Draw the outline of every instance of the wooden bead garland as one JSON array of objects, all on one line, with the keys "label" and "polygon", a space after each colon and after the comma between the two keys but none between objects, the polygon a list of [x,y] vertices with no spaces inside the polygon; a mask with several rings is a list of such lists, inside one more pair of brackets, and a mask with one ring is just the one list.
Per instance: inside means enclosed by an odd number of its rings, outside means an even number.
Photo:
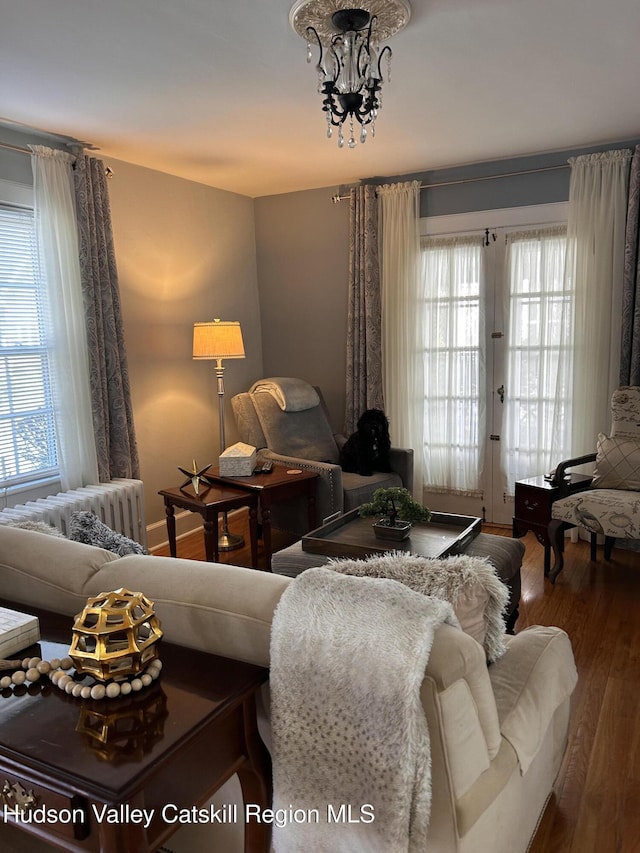
[{"label": "wooden bead garland", "polygon": [[0,677],[0,690],[38,682],[42,676],[48,677],[51,683],[71,696],[87,699],[115,698],[139,691],[150,684],[159,677],[162,666],[161,661],[156,658],[150,662],[145,671],[128,680],[110,681],[106,684],[96,681],[91,685],[85,685],[75,680],[69,672],[75,665],[70,657],[48,661],[35,657],[21,660],[0,662],[0,668],[5,670],[14,669],[13,674]]}]

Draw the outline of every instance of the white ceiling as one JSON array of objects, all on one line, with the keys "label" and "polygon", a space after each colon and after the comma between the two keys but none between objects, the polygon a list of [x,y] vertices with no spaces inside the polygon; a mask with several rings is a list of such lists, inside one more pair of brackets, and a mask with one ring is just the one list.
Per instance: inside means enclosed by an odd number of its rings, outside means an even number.
[{"label": "white ceiling", "polygon": [[456,165],[640,137],[640,2],[636,0],[411,0],[412,18],[407,28],[389,41],[394,52],[391,83],[386,85],[375,138],[353,150],[337,148],[336,140],[327,140],[313,65],[307,66],[305,42],[288,26],[289,0],[0,0],[0,118],[92,142],[106,160],[110,156],[253,197],[352,182],[364,177],[403,174]]}]

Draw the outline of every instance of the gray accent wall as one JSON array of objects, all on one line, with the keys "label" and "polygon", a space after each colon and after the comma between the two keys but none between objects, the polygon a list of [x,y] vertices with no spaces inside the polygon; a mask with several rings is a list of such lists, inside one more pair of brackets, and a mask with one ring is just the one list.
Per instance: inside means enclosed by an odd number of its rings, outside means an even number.
[{"label": "gray accent wall", "polygon": [[342,432],[344,419],[347,304],[349,249],[348,245],[349,213],[348,201],[333,205],[330,197],[337,191],[336,187],[259,198],[255,200],[256,241],[263,342],[263,364],[265,376],[295,376],[321,387],[329,410],[334,431]]},{"label": "gray accent wall", "polygon": [[219,451],[219,417],[215,362],[192,360],[193,323],[216,318],[241,321],[246,359],[223,361],[225,393],[225,432],[228,446],[238,440],[229,398],[244,389],[262,372],[262,342],[257,280],[253,203],[250,198],[108,158],[104,160],[114,171],[109,186],[136,429],[139,443],[148,524],[164,519],[163,501],[157,490],[181,484],[185,479],[176,466],[190,468],[194,458],[200,467],[216,463]]}]

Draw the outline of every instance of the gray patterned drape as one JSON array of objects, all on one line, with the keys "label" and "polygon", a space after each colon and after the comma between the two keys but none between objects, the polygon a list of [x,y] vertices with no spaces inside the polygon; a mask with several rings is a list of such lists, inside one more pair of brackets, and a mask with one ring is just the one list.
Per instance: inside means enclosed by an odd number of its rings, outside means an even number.
[{"label": "gray patterned drape", "polygon": [[75,168],[75,186],[78,226],[81,276],[89,354],[89,364],[92,399],[92,412],[100,481],[107,481],[115,477],[139,478],[139,464],[132,410],[129,380],[121,314],[120,298],[104,164],[98,159],[81,155],[77,157]]},{"label": "gray patterned drape", "polygon": [[369,185],[352,188],[350,194],[349,296],[348,301],[346,385],[345,434],[350,435],[355,429],[358,418],[367,408],[384,408],[382,381],[382,353],[380,272],[378,250],[378,211],[375,187]]},{"label": "gray patterned drape", "polygon": [[622,314],[622,333],[620,379],[620,385],[640,385],[640,145],[635,148],[631,163],[625,245]]}]

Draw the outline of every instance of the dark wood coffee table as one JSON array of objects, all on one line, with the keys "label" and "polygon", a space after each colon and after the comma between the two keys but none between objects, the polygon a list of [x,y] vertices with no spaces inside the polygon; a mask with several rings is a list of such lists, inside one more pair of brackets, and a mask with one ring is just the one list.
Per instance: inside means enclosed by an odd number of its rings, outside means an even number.
[{"label": "dark wood coffee table", "polygon": [[251,551],[251,563],[253,568],[258,568],[257,495],[251,492],[220,483],[210,483],[201,481],[198,495],[194,490],[192,485],[161,490],[159,493],[164,499],[170,555],[175,558],[177,553],[175,516],[175,506],[200,514],[203,518],[205,553],[207,561],[219,561],[219,543],[218,520],[219,514],[238,508],[249,507],[249,527]]},{"label": "dark wood coffee table", "polygon": [[[164,666],[159,680],[137,694],[113,700],[87,701],[70,697],[48,683],[0,691],[0,807],[11,806],[18,791],[32,792],[36,802],[30,807],[51,809],[45,822],[16,820],[3,808],[6,821],[67,850],[97,853],[144,853],[158,849],[181,824],[176,820],[180,810],[200,808],[231,775],[238,773],[245,803],[257,804],[261,811],[271,805],[271,772],[269,756],[257,732],[255,695],[269,674],[263,668],[161,642],[160,657]],[[73,619],[2,600],[1,605],[38,615],[43,641],[24,653],[49,658],[67,654]],[[270,840],[269,823],[252,821],[245,825],[245,852],[268,853]],[[149,827],[137,821],[131,809],[147,809],[150,815]],[[245,822],[241,808],[235,816],[228,805],[228,822]],[[3,840],[6,828],[0,822],[0,849],[9,849]],[[119,815],[112,823],[106,816]]]},{"label": "dark wood coffee table", "polygon": [[269,474],[262,474],[245,477],[234,477],[220,476],[218,468],[211,467],[204,476],[208,482],[225,485],[251,492],[259,498],[260,510],[259,521],[261,525],[266,569],[271,572],[272,547],[271,542],[271,508],[275,503],[297,497],[303,497],[307,499],[309,531],[316,526],[316,490],[318,473],[279,465],[275,465]]}]

